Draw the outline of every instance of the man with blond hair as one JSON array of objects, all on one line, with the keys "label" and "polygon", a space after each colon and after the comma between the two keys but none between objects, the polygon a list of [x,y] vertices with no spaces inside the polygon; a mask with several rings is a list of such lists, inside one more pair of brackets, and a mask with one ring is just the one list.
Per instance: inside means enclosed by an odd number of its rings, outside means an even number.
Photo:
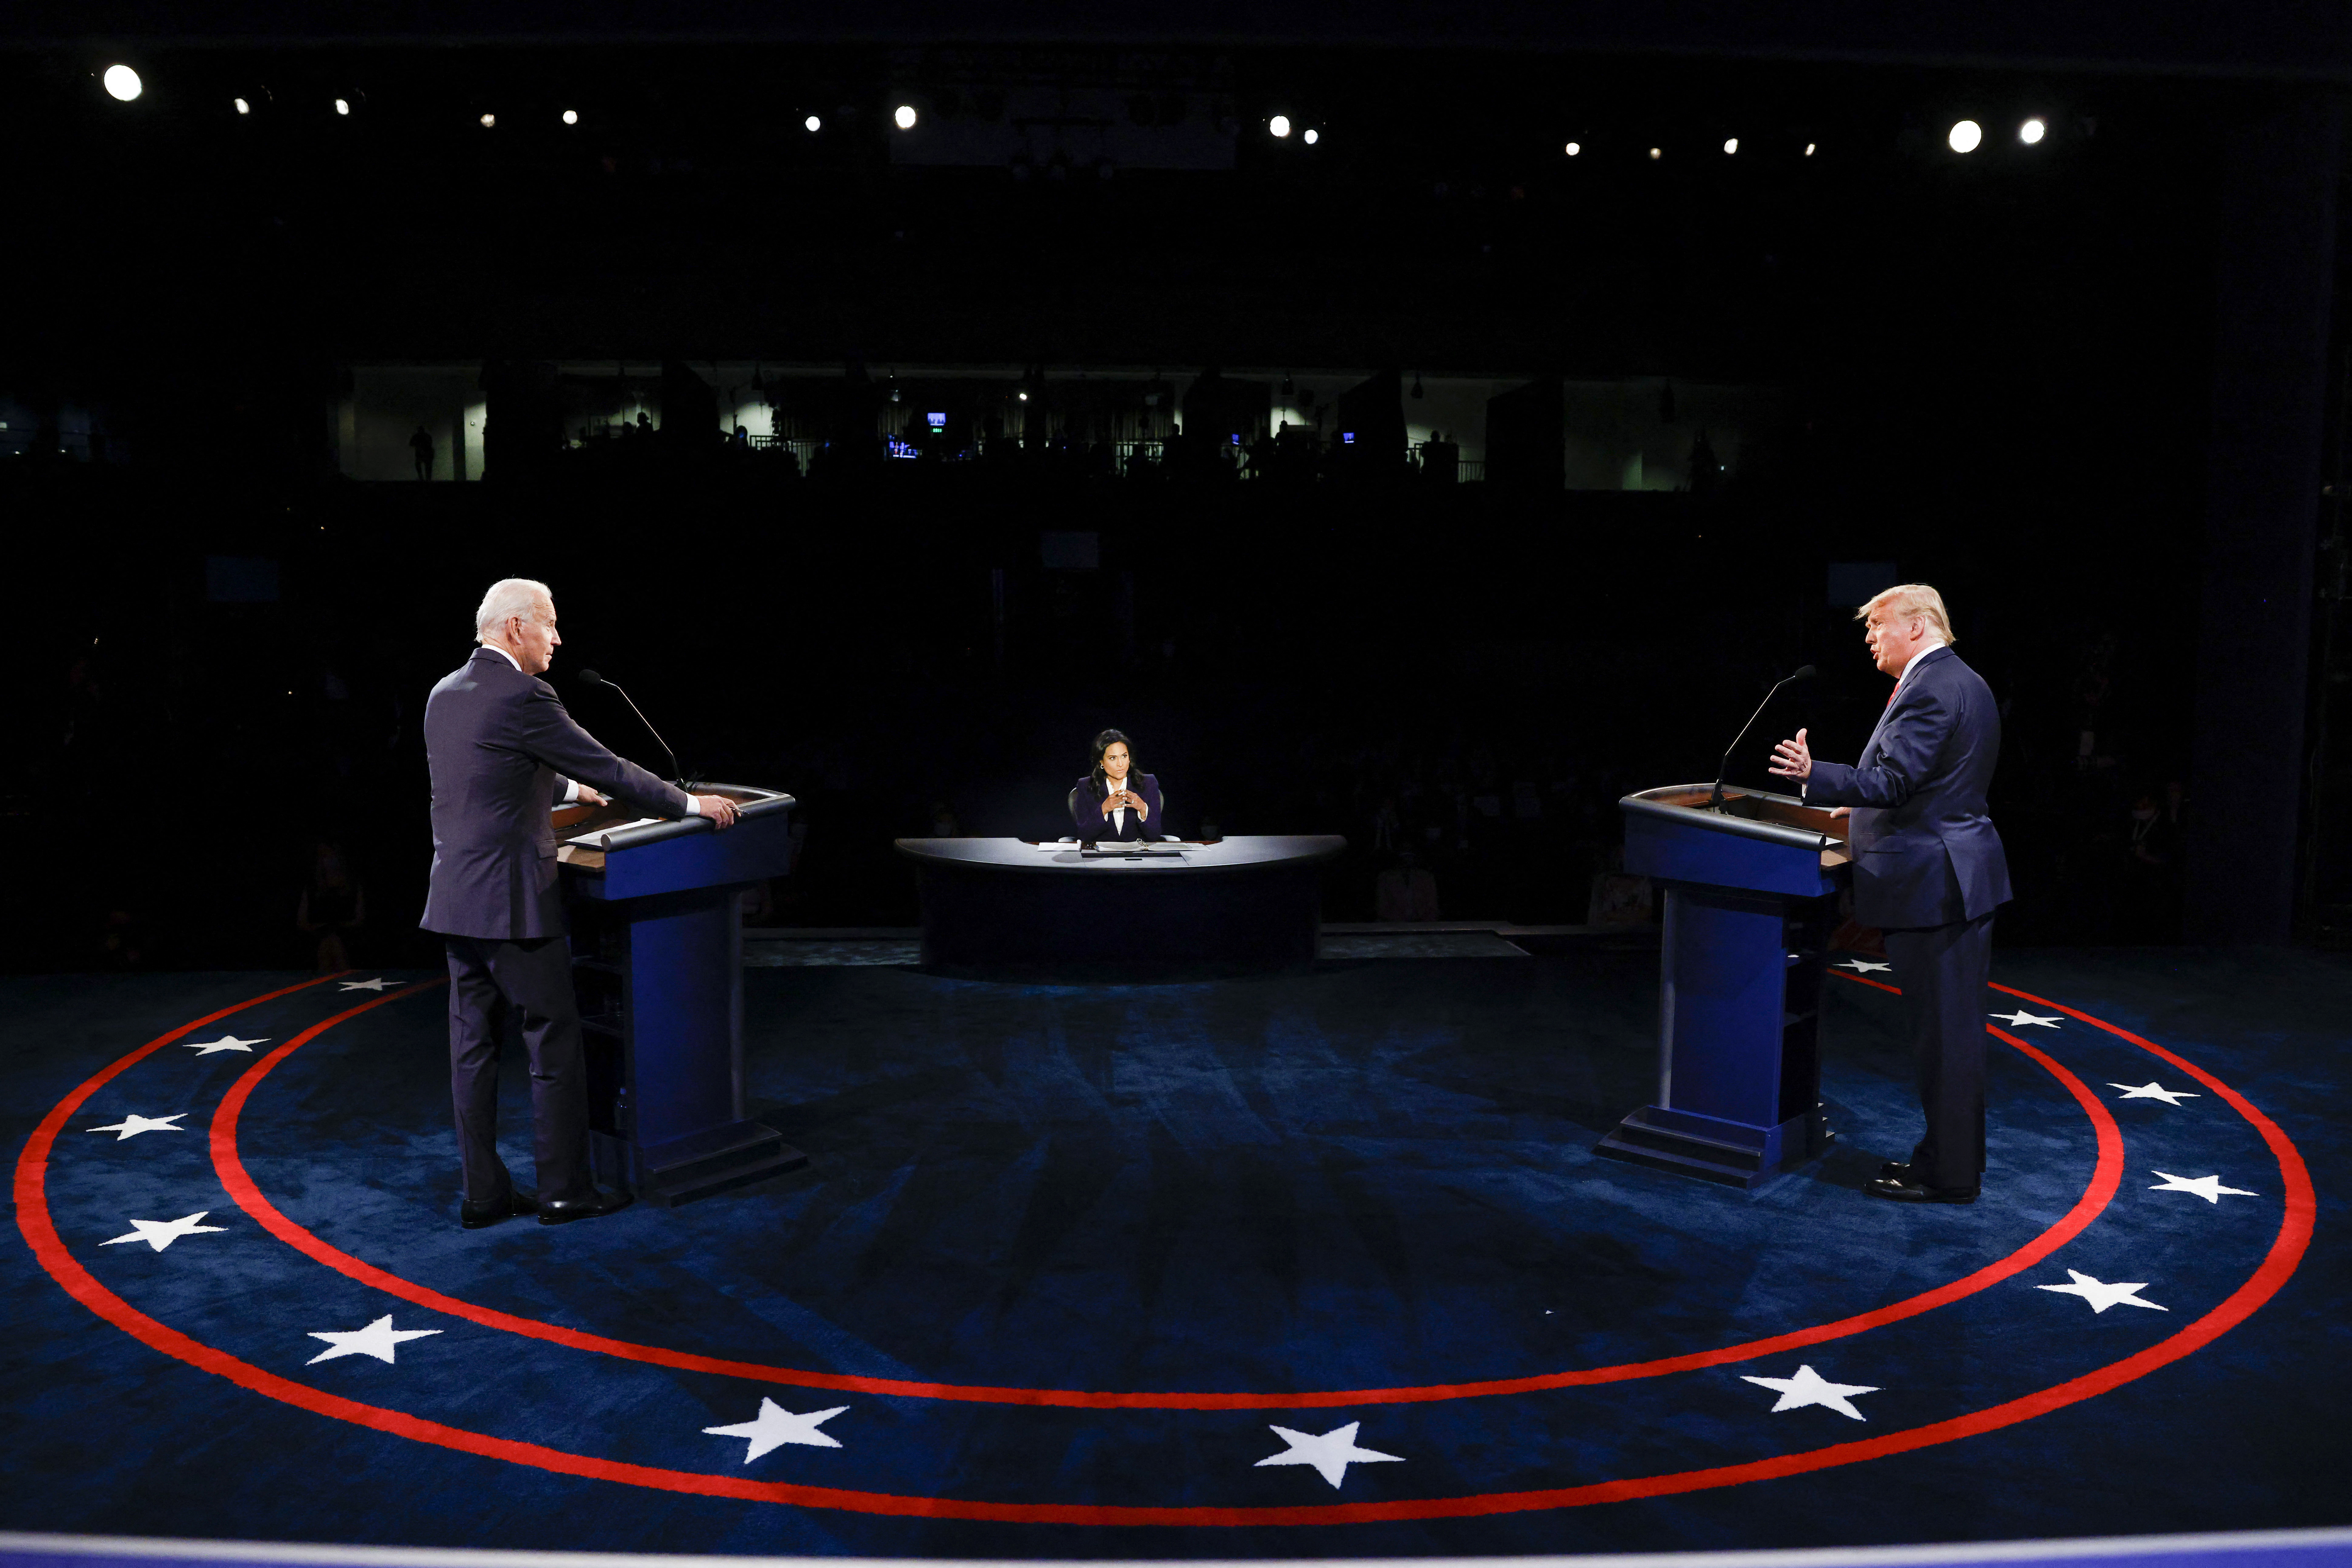
[{"label": "man with blond hair", "polygon": [[1800,781],[1807,802],[1850,810],[1855,918],[1883,929],[1916,1053],[1926,1130],[1908,1162],[1890,1162],[1865,1190],[1895,1201],[1966,1204],[1976,1201],[1985,1166],[1984,1023],[1993,912],[2011,896],[2003,847],[1988,814],[1986,794],[1998,758],[2000,726],[1996,703],[1986,683],[1951,650],[1956,640],[1943,600],[1930,585],[1905,584],[1883,591],[1860,609],[1866,643],[1879,671],[1897,680],[1886,708],[1854,766],[1815,760],[1804,729],[1776,747],[1773,774]]},{"label": "man with blond hair", "polygon": [[[422,722],[432,785],[431,819],[435,853],[422,927],[443,936],[448,962],[453,1104],[464,1184],[459,1219],[469,1229],[534,1212],[544,1225],[613,1213],[629,1200],[600,1195],[591,1176],[582,1029],[573,989],[551,811],[556,800],[604,804],[612,794],[647,816],[708,815],[722,831],[736,821],[735,804],[720,795],[692,795],[609,751],[573,722],[543,675],[561,643],[551,591],[535,580],[509,579],[492,584],[476,613],[477,648],[465,664],[435,685]],[[498,1061],[492,1018],[502,1001],[515,1018],[529,1056],[537,1192],[516,1187],[496,1147]]]}]

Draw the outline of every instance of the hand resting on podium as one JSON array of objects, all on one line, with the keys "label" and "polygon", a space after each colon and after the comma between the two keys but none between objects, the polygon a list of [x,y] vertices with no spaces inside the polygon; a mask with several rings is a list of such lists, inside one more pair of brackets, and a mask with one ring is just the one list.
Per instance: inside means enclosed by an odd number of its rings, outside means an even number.
[{"label": "hand resting on podium", "polygon": [[[693,796],[699,815],[711,819],[715,831],[724,831],[735,824],[739,816],[738,805],[729,798],[713,794]],[[578,787],[575,802],[601,807],[611,804],[611,798],[583,784]]]}]

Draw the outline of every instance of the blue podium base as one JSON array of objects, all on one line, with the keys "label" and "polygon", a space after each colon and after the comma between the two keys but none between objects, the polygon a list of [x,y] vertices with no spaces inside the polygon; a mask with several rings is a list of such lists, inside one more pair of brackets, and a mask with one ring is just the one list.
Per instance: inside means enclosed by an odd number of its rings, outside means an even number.
[{"label": "blue podium base", "polygon": [[598,1182],[631,1192],[642,1200],[658,1207],[671,1207],[805,1166],[809,1157],[762,1123],[742,1120],[657,1145],[638,1145],[610,1133],[592,1132],[592,1161]]},{"label": "blue podium base", "polygon": [[1595,1148],[1601,1155],[1751,1191],[1823,1154],[1833,1138],[1819,1111],[1770,1126],[1754,1125],[1653,1105],[1630,1112]]}]

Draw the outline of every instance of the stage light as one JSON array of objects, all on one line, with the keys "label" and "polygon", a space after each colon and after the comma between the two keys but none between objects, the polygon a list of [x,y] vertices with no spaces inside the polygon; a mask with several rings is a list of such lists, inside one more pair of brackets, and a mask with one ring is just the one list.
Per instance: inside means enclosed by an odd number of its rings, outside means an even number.
[{"label": "stage light", "polygon": [[812,114],[805,118],[803,124],[805,130],[813,133],[821,130],[822,124],[821,119],[817,115]]},{"label": "stage light", "polygon": [[338,116],[348,116],[352,110],[349,102],[346,99],[338,98],[333,100],[333,108]]},{"label": "stage light", "polygon": [[496,117],[494,113],[486,112],[479,116],[479,124],[486,129],[494,128],[496,123]]},{"label": "stage light", "polygon": [[894,115],[894,121],[900,130],[910,130],[917,124],[918,113],[912,105],[902,104],[896,109]]},{"label": "stage light", "polygon": [[1723,145],[1723,152],[1727,155],[1736,154],[1738,149],[1738,140],[1735,137],[1727,139]]},{"label": "stage light", "polygon": [[128,102],[138,99],[144,89],[142,78],[134,69],[125,65],[115,65],[107,68],[102,77],[102,85],[109,95],[120,101]]},{"label": "stage light", "polygon": [[1319,131],[1310,128],[1303,132],[1303,140],[1306,144],[1312,145],[1317,143],[1319,140]]},{"label": "stage light", "polygon": [[1980,144],[1982,138],[1981,127],[1973,120],[1962,120],[1953,125],[1948,136],[1948,143],[1954,152],[1964,154],[1972,152]]},{"label": "stage light", "polygon": [[1287,117],[1283,115],[1274,115],[1267,123],[1270,134],[1278,139],[1288,137],[1292,130],[1291,122]]},{"label": "stage light", "polygon": [[1016,394],[1019,401],[1025,402],[1029,401],[1029,393],[1025,391],[1021,391]]},{"label": "stage light", "polygon": [[250,114],[251,107],[247,100],[240,97],[232,99],[235,112],[241,116]]},{"label": "stage light", "polygon": [[1662,149],[1658,147],[1653,147],[1647,151],[1649,158],[1654,162],[1662,159]]},{"label": "stage light", "polygon": [[1565,154],[1571,158],[1580,155],[1581,148],[1580,143],[1576,141],[1570,141],[1565,144]]},{"label": "stage light", "polygon": [[2038,145],[2045,137],[2047,130],[2046,122],[2039,117],[2026,119],[2020,126],[2018,135],[2021,141],[2028,145]]},{"label": "stage light", "polygon": [[577,110],[568,109],[561,115],[562,122],[567,126],[575,126],[579,121],[579,116]]},{"label": "stage light", "polygon": [[1809,157],[1815,154],[1817,143],[1809,142],[1804,146],[1803,155]]}]

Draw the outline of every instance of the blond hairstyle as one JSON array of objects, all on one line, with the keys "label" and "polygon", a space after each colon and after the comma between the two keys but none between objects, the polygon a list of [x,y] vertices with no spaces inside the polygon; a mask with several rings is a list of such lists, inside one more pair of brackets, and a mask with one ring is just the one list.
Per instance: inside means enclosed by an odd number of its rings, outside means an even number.
[{"label": "blond hairstyle", "polygon": [[541,618],[543,609],[552,611],[551,592],[544,583],[532,580],[509,578],[491,584],[478,608],[476,616],[477,642],[486,642],[493,631],[509,618],[519,616],[531,622]]},{"label": "blond hairstyle", "polygon": [[1874,612],[1885,607],[1893,618],[1922,617],[1947,645],[1957,642],[1944,601],[1937,590],[1927,584],[1915,583],[1894,586],[1880,592],[1857,610],[1856,620],[1866,622]]}]

